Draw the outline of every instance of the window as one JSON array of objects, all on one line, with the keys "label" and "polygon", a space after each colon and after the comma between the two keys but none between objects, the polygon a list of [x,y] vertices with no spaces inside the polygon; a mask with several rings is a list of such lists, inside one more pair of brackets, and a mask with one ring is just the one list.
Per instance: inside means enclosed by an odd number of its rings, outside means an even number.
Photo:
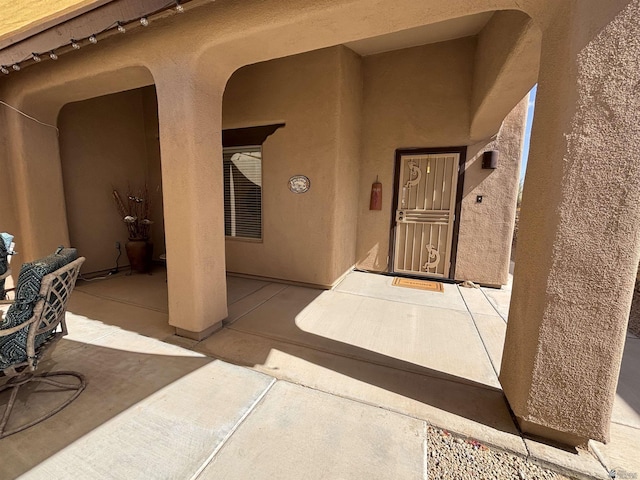
[{"label": "window", "polygon": [[225,235],[229,237],[262,240],[262,157],[261,146],[246,146],[223,148],[224,195]]}]

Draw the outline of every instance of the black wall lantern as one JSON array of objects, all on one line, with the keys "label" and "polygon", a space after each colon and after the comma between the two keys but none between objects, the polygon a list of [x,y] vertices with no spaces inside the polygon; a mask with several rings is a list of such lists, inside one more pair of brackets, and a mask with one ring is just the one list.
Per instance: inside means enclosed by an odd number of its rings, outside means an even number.
[{"label": "black wall lantern", "polygon": [[493,150],[489,151],[485,151],[483,154],[482,163],[482,169],[496,169],[498,164],[498,151]]}]

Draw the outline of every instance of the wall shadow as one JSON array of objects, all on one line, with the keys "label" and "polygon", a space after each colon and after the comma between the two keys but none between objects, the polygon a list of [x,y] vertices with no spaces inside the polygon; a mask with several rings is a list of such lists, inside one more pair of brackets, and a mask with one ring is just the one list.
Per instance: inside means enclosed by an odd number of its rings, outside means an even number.
[{"label": "wall shadow", "polygon": [[[166,314],[115,301],[88,297],[80,301],[71,300],[73,314],[86,316],[95,320],[163,340],[171,339],[185,346],[237,365],[254,367],[267,364],[270,353],[276,350],[334,372],[438,409],[505,432],[518,434],[510,416],[506,401],[500,389],[459,376],[454,375],[301,330],[296,323],[296,317],[318,299],[324,291],[303,288],[304,295],[285,306],[275,306],[277,317],[274,323],[266,314],[263,327],[258,330],[243,324],[242,314],[237,321],[227,322],[223,330],[199,343],[171,337],[166,321]],[[251,295],[260,295],[260,290],[266,283],[243,279],[234,279],[234,288],[238,288],[238,281],[250,281],[250,288],[244,287],[243,296],[229,295],[238,305],[251,300]],[[296,375],[288,376],[283,372],[273,371],[272,376],[297,382]],[[242,335],[245,341],[239,343],[228,338],[232,335]],[[310,386],[316,379],[298,379],[300,383]],[[154,282],[156,288],[167,288],[160,282]],[[316,386],[325,391],[329,386]],[[110,288],[111,295],[118,289]],[[268,301],[262,305],[269,309]],[[355,398],[367,402],[368,398]],[[132,318],[129,323],[122,318]],[[131,300],[129,291],[126,302]],[[456,339],[452,331],[452,343]]]},{"label": "wall shadow", "polygon": [[[200,356],[183,356],[143,353],[112,348],[69,340],[65,338],[60,341],[49,358],[39,364],[38,372],[61,370],[76,370],[87,377],[87,387],[74,402],[49,419],[24,431],[0,440],[0,478],[16,478],[83,437],[123,412],[165,387],[215,360]],[[27,399],[36,403],[43,401],[37,393],[20,391],[15,416]],[[0,395],[0,411],[3,411],[10,394],[7,390]]]},{"label": "wall shadow", "polygon": [[[235,364],[252,367],[268,365],[270,355],[276,350],[309,363],[435,408],[501,431],[517,435],[518,431],[512,421],[506,400],[501,390],[486,384],[417,364],[301,330],[296,323],[296,317],[321,296],[323,291],[315,291],[307,297],[308,302],[293,306],[286,310],[279,309],[277,332],[257,331],[243,325],[242,318],[225,326],[223,330],[203,342],[203,346],[196,349]],[[370,403],[375,403],[376,399],[365,398],[367,390],[363,390],[363,399],[353,392],[341,391],[342,386],[333,386],[329,380],[325,385],[318,377],[289,376],[284,372],[275,370],[272,374],[277,377],[306,384],[316,388]],[[264,322],[270,321],[265,314]],[[455,342],[453,331],[451,341]]]}]

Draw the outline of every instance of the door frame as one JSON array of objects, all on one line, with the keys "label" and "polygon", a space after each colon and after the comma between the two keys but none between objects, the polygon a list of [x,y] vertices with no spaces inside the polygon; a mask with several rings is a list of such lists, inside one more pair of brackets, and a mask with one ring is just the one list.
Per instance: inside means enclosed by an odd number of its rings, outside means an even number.
[{"label": "door frame", "polygon": [[401,159],[403,155],[414,155],[452,153],[459,154],[459,170],[457,180],[457,186],[454,213],[455,217],[454,219],[453,232],[450,253],[450,267],[448,277],[433,277],[441,281],[444,279],[454,280],[455,276],[456,261],[459,232],[459,226],[462,202],[467,148],[466,146],[459,146],[455,147],[443,147],[425,148],[423,147],[395,149],[395,158],[393,182],[393,193],[391,209],[390,234],[389,241],[389,272],[397,276],[414,277],[412,275],[395,271],[394,258],[395,260],[395,236],[397,224],[396,219],[396,213],[399,196],[398,180],[400,175]]}]

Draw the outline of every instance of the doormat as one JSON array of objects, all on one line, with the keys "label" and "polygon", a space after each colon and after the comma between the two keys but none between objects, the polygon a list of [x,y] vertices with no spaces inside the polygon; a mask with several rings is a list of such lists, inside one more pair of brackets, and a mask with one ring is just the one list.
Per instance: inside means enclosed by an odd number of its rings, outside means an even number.
[{"label": "doormat", "polygon": [[421,280],[407,278],[395,277],[392,283],[393,286],[397,286],[402,287],[423,290],[444,293],[444,288],[442,283],[433,281]]}]

